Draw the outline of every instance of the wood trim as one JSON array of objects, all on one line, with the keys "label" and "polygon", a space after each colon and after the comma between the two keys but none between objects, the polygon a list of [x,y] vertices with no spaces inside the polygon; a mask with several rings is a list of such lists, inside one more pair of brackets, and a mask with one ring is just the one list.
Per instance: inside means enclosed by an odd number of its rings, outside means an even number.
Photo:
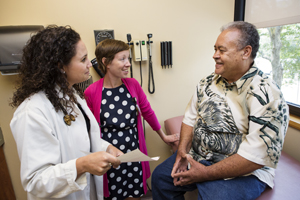
[{"label": "wood trim", "polygon": [[289,126],[290,126],[296,129],[300,130],[300,117],[294,115],[290,115],[290,117]]},{"label": "wood trim", "polygon": [[5,157],[3,149],[3,146],[1,146],[0,149],[0,176],[1,174],[0,183],[0,199],[14,200],[16,199],[10,176],[9,173]]}]

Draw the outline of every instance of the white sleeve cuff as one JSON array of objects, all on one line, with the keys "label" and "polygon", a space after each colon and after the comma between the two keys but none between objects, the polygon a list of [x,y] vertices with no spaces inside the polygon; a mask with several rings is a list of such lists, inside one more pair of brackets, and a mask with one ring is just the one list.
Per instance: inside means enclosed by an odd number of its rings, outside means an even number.
[{"label": "white sleeve cuff", "polygon": [[192,127],[194,127],[196,121],[197,115],[197,108],[196,110],[197,104],[196,106],[197,100],[197,89],[196,89],[186,108],[183,120],[183,123]]}]

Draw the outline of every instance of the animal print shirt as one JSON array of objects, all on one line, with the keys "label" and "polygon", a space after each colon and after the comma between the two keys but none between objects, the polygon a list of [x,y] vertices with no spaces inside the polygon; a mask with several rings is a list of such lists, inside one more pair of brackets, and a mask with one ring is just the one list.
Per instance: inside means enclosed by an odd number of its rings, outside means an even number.
[{"label": "animal print shirt", "polygon": [[245,158],[264,167],[251,173],[256,176],[272,188],[274,186],[273,179],[275,174],[275,170],[280,156],[289,120],[289,114],[288,107],[278,86],[260,70],[253,65],[245,75],[235,82],[230,84],[222,77],[214,73],[203,79],[198,84],[196,90],[186,110],[183,121],[186,125],[193,126],[193,139],[190,153],[196,161],[205,160],[215,163],[224,159],[236,153]]}]

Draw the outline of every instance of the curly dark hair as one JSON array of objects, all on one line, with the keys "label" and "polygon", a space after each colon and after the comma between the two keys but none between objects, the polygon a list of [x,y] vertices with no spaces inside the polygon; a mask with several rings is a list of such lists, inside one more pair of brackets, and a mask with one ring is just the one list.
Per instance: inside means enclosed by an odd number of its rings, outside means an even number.
[{"label": "curly dark hair", "polygon": [[[98,43],[98,44],[95,51],[96,58],[99,65],[99,69],[105,74],[106,74],[107,70],[106,66],[112,62],[114,58],[115,55],[120,52],[125,50],[129,50],[129,45],[124,42],[119,40],[111,39],[106,39]],[[106,58],[105,63],[102,62],[102,58],[104,57]]]},{"label": "curly dark hair", "polygon": [[[10,105],[13,107],[17,107],[28,97],[40,91],[44,91],[50,101],[53,105],[56,111],[64,111],[62,107],[67,108],[67,107],[71,108],[71,113],[73,110],[74,103],[77,103],[75,92],[77,91],[80,97],[84,98],[82,90],[76,84],[69,90],[69,84],[67,80],[67,75],[62,71],[63,67],[69,64],[73,56],[76,56],[76,44],[81,40],[80,35],[69,26],[63,26],[51,25],[40,31],[31,37],[23,49],[22,62],[21,60],[19,79],[17,89],[14,94]],[[60,87],[63,97],[58,97],[57,85]],[[68,99],[65,97],[67,96],[71,97]]]},{"label": "curly dark hair", "polygon": [[238,45],[239,51],[248,45],[249,45],[252,47],[252,51],[251,56],[254,60],[255,58],[259,48],[259,43],[260,37],[258,32],[256,28],[253,24],[247,22],[241,21],[235,21],[221,27],[221,31],[227,30],[230,29],[236,29],[240,31],[241,32],[241,36],[238,41]]}]

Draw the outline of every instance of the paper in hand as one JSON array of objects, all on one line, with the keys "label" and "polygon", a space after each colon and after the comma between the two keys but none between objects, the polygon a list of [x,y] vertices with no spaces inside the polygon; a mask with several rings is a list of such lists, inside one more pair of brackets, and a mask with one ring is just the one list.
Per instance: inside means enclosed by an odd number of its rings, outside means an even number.
[{"label": "paper in hand", "polygon": [[136,149],[132,151],[122,155],[116,158],[118,158],[121,162],[122,163],[127,162],[131,162],[148,161],[155,161],[159,160],[160,157],[159,156],[157,157],[152,157],[152,158],[142,153],[139,149]]}]

